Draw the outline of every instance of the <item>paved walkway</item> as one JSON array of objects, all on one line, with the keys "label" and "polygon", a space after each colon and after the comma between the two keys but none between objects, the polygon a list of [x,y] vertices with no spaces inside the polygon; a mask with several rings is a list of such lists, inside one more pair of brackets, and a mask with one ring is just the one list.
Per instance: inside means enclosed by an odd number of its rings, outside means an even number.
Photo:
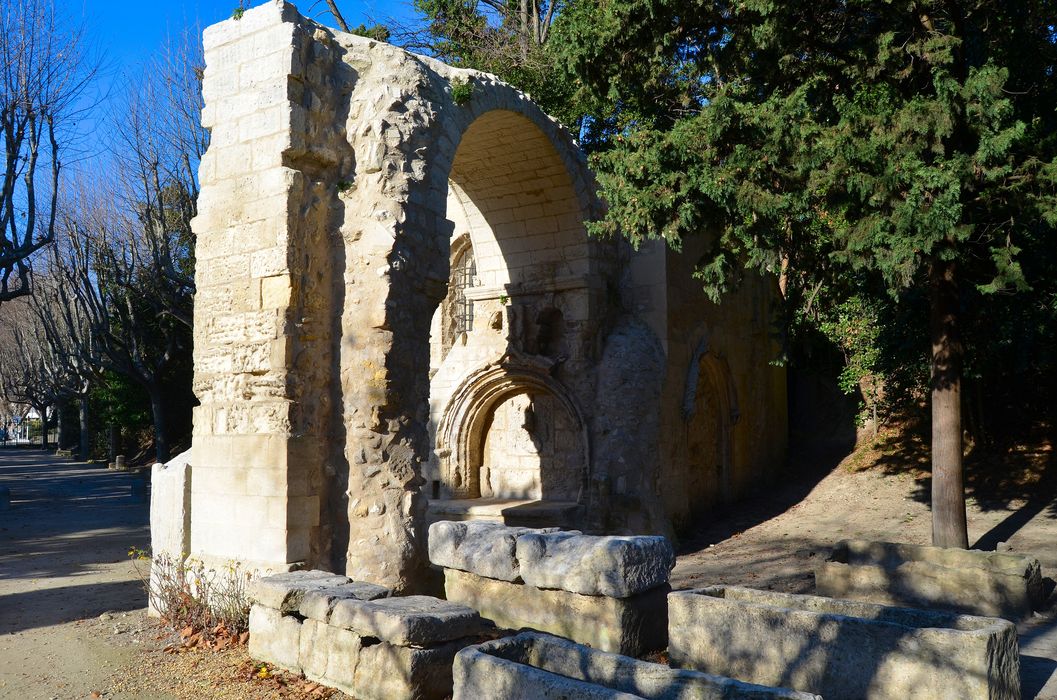
[{"label": "paved walkway", "polygon": [[[105,467],[59,459],[36,448],[0,448],[0,487],[10,489],[11,503],[6,508],[0,502],[0,697],[21,699],[86,698],[116,668],[134,659],[135,646],[115,645],[108,635],[123,628],[122,612],[143,609],[146,596],[127,554],[130,547],[145,547],[149,538],[147,501],[141,496],[133,497],[133,482],[142,477],[106,471]],[[108,620],[100,621],[100,615],[109,612]]]}]

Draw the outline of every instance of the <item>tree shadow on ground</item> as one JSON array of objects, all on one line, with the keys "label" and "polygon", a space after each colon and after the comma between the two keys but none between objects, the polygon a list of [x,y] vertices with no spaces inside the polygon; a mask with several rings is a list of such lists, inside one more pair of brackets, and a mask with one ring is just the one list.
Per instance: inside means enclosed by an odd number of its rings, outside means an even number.
[{"label": "tree shadow on ground", "polygon": [[[1012,511],[1010,517],[982,538],[979,543],[993,549],[997,542],[1007,539],[1029,520],[1043,512],[1050,518],[1057,518],[1057,457],[1055,427],[1050,421],[1038,421],[1019,434],[1008,434],[988,444],[968,444],[964,464],[966,498],[982,511]],[[912,418],[901,422],[898,426],[881,431],[870,443],[861,448],[853,463],[855,469],[878,468],[891,475],[911,475],[915,480],[914,500],[928,504],[931,499],[930,449],[927,420]]]},{"label": "tree shadow on ground", "polygon": [[0,636],[38,628],[53,626],[97,616],[106,612],[124,612],[142,609],[146,604],[146,596],[141,581],[126,580],[30,590],[0,596]]}]

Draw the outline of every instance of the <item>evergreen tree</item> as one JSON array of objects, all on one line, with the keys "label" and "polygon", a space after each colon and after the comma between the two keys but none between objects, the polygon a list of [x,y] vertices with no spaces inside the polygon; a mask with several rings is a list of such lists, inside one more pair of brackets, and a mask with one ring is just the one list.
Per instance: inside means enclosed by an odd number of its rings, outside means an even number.
[{"label": "evergreen tree", "polygon": [[780,274],[787,302],[794,306],[821,285],[837,290],[850,279],[871,279],[894,295],[917,288],[927,295],[930,319],[934,544],[967,547],[962,464],[961,382],[965,352],[960,330],[973,316],[966,299],[1028,291],[1033,283],[1020,262],[1037,253],[1053,254],[1057,221],[1057,49],[1054,25],[1057,3],[1051,0],[727,0],[581,0],[565,9],[556,36],[566,64],[593,98],[607,100],[615,116],[608,149],[594,158],[609,211],[593,232],[642,239],[661,236],[677,247],[684,237],[711,232],[711,249],[698,268],[703,283],[714,299],[737,282],[743,269]]}]

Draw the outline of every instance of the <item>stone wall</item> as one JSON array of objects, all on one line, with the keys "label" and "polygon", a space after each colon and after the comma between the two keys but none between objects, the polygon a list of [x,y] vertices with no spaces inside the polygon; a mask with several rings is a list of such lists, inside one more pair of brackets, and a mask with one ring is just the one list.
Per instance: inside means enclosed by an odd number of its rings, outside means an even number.
[{"label": "stone wall", "polygon": [[[204,121],[213,137],[200,169],[194,388],[201,403],[193,417],[190,553],[219,568],[232,558],[259,572],[321,567],[403,592],[424,586],[426,500],[516,496],[558,502],[590,531],[657,532],[770,469],[783,450],[782,373],[768,369],[764,282],[720,314],[691,293],[689,272],[656,246],[634,254],[624,242],[591,239],[583,222],[602,213],[586,161],[571,135],[523,94],[487,74],[453,68],[380,42],[321,28],[283,0],[273,0],[205,30]],[[460,292],[473,308],[473,325],[456,334],[449,286],[452,258],[471,250],[476,272]],[[697,422],[682,413],[687,377],[700,370],[702,340],[731,377],[708,384],[694,404]],[[472,85],[470,101],[457,105],[450,94],[453,79]],[[732,455],[721,479],[714,478],[716,455]],[[723,398],[723,380],[737,400]]]}]

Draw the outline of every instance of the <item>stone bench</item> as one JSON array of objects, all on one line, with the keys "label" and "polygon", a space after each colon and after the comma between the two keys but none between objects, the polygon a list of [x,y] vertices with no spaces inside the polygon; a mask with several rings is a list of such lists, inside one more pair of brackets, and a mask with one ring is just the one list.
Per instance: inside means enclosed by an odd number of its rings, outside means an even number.
[{"label": "stone bench", "polygon": [[510,527],[495,523],[470,521],[441,521],[429,526],[429,553],[431,562],[444,570],[446,599],[468,605],[503,629],[529,628],[559,635],[602,650],[635,656],[665,648],[668,579],[675,560],[671,545],[664,537],[607,537],[585,536],[580,533]]},{"label": "stone bench", "polygon": [[316,571],[287,573],[260,579],[251,584],[251,599],[249,656],[291,671],[364,700],[384,700],[408,698],[428,700],[449,697],[452,691],[452,664],[457,651],[482,639],[482,620],[477,612],[462,605],[425,596],[388,597],[389,591],[383,587],[352,581],[346,577]]},{"label": "stone bench", "polygon": [[814,596],[794,595],[727,586],[672,593],[669,598],[669,652],[672,664],[764,685],[782,685],[832,698],[963,700],[1015,700],[1020,698],[1019,657],[1016,627],[1006,620],[900,608]]},{"label": "stone bench", "polygon": [[815,573],[817,594],[885,604],[938,608],[975,615],[998,616],[1013,620],[1023,619],[1042,606],[1045,593],[1039,562],[1033,558],[1012,554],[857,540],[846,540],[838,543],[829,560],[818,567]]},{"label": "stone bench", "polygon": [[557,637],[533,632],[525,632],[515,636],[465,648],[457,654],[454,664],[454,700],[555,700],[573,698],[580,700],[630,700],[637,698],[662,700],[817,700],[819,696],[778,688],[770,688],[694,671],[681,670],[597,650]]}]

